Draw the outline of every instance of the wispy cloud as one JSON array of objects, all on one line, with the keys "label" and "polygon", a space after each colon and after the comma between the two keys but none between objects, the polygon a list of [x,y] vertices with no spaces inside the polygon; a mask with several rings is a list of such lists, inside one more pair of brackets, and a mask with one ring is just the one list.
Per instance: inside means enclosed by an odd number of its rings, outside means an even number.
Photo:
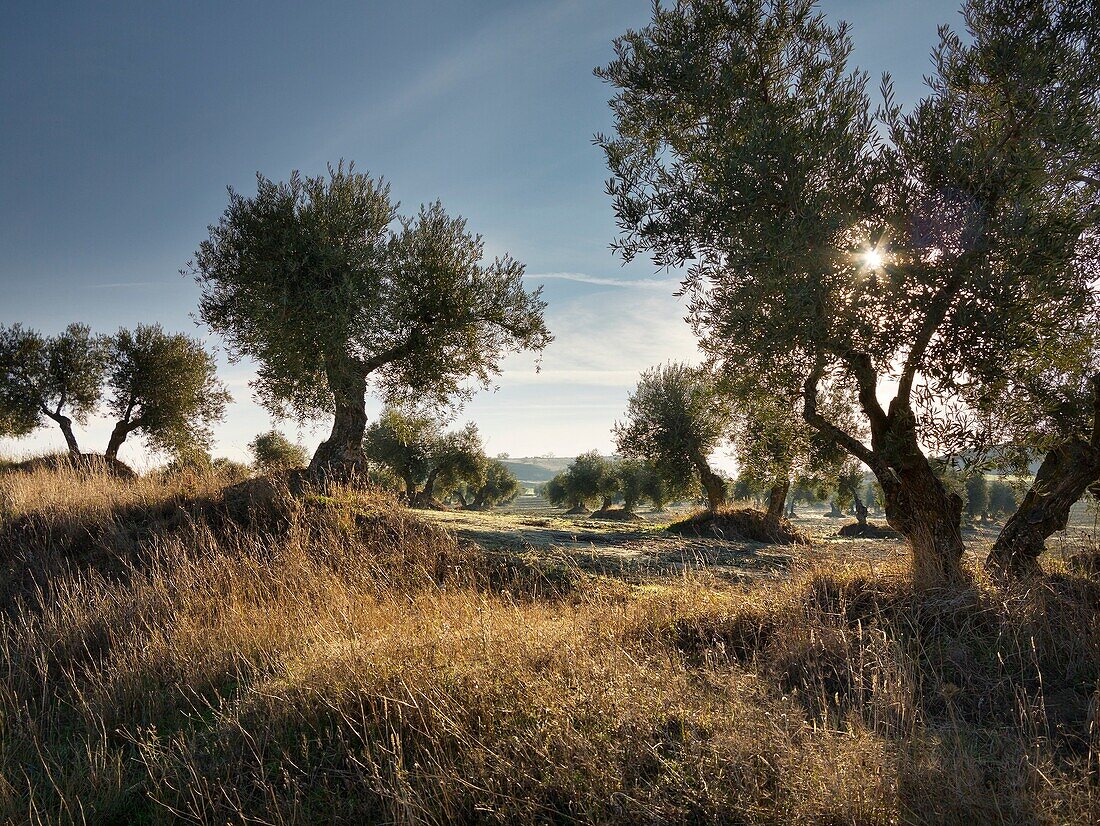
[{"label": "wispy cloud", "polygon": [[171,282],[161,281],[143,281],[141,282],[114,282],[85,285],[86,289],[119,289],[141,287],[161,286]]},{"label": "wispy cloud", "polygon": [[513,8],[493,16],[488,24],[466,37],[461,45],[444,54],[433,63],[423,68],[384,99],[374,102],[367,112],[356,112],[347,123],[331,137],[324,157],[331,157],[333,150],[371,130],[399,125],[412,114],[428,110],[432,104],[459,88],[495,71],[512,58],[535,59],[538,53],[549,49],[553,40],[549,34],[575,18],[585,7],[585,0],[546,0],[529,6]]},{"label": "wispy cloud", "polygon": [[634,289],[655,290],[672,293],[679,288],[681,282],[671,279],[636,279],[614,278],[571,272],[552,272],[548,273],[525,273],[525,278],[532,280],[562,280],[593,285]]}]

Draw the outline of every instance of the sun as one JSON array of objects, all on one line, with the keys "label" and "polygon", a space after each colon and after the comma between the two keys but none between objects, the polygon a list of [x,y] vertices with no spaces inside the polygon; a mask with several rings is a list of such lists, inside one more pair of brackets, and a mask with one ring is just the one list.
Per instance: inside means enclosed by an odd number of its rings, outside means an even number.
[{"label": "sun", "polygon": [[864,265],[869,269],[877,269],[881,267],[883,263],[883,257],[880,251],[876,248],[870,248],[864,252],[862,256]]}]

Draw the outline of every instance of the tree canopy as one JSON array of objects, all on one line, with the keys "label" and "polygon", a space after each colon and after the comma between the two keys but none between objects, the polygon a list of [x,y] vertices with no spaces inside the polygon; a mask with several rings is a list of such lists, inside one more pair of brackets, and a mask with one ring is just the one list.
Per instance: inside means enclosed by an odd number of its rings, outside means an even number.
[{"label": "tree canopy", "polygon": [[308,461],[306,450],[302,445],[292,442],[279,431],[273,430],[256,435],[248,446],[253,458],[253,466],[262,473],[268,473],[305,467]]},{"label": "tree canopy", "polygon": [[391,469],[403,481],[407,501],[413,506],[430,507],[440,498],[458,487],[483,484],[488,463],[476,425],[468,424],[457,430],[445,432],[437,420],[429,415],[411,410],[390,407],[384,410],[379,419],[365,431],[364,450],[366,457]]},{"label": "tree canopy", "polygon": [[543,320],[544,303],[538,290],[528,294],[523,285],[523,265],[507,256],[484,262],[482,237],[470,233],[462,219],[450,217],[438,202],[422,208],[412,217],[399,216],[388,185],[341,163],[314,179],[296,173],[278,184],[258,174],[256,194],[250,198],[230,190],[228,207],[199,248],[189,269],[201,286],[201,317],[225,338],[233,356],[253,358],[259,366],[253,387],[262,403],[275,413],[307,418],[334,415],[333,431],[313,457],[312,468],[355,467],[362,463],[361,441],[366,422],[364,399],[369,384],[388,400],[441,404],[468,397],[478,386],[488,386],[505,354],[520,350],[540,351],[551,339]]},{"label": "tree canopy", "polygon": [[100,402],[109,351],[107,339],[92,334],[88,325],[73,323],[57,336],[45,337],[18,324],[0,328],[0,435],[24,436],[52,421],[62,429],[70,454],[80,454],[80,449],[71,425],[75,421],[83,426]]},{"label": "tree canopy", "polygon": [[54,420],[62,430],[71,455],[81,454],[72,426],[74,421],[83,425],[94,412],[103,412],[117,419],[104,455],[113,461],[129,433],[140,432],[153,449],[175,454],[189,450],[207,450],[211,437],[211,424],[221,419],[230,396],[217,377],[215,359],[198,340],[182,334],[168,334],[158,325],[140,325],[132,331],[124,329],[109,337],[92,334],[85,324],[71,324],[60,334],[48,338],[18,325],[0,328],[0,427],[5,435],[22,436]]},{"label": "tree canopy", "polygon": [[133,331],[121,329],[111,340],[105,384],[106,390],[105,408],[116,420],[105,454],[110,460],[116,458],[119,449],[130,433],[139,432],[153,449],[173,453],[184,450],[207,449],[212,439],[212,425],[224,416],[225,408],[231,397],[218,377],[215,359],[199,340],[180,333],[166,333],[159,324],[137,326]]}]

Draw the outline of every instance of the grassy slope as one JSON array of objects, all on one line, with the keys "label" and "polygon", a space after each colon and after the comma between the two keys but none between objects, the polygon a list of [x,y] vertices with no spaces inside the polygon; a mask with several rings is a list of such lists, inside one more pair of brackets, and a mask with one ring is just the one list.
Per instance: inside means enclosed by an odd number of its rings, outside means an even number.
[{"label": "grassy slope", "polygon": [[1003,590],[981,580],[972,591],[915,595],[899,565],[797,569],[786,581],[737,586],[696,572],[639,584],[529,557],[489,555],[379,498],[342,491],[297,500],[272,487],[224,498],[218,479],[135,482],[41,472],[0,475],[0,822],[190,822],[351,823],[547,822],[1092,823],[1100,816],[1095,780],[1100,732],[1100,587],[1062,571],[1029,588]]}]

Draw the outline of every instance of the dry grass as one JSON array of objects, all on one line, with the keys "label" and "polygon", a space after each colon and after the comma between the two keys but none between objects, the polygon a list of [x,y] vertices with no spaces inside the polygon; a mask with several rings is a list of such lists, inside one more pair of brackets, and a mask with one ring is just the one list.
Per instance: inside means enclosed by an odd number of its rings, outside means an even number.
[{"label": "dry grass", "polygon": [[1100,815],[1097,781],[1100,665],[1100,587],[1062,571],[1029,588],[1006,591],[981,580],[975,590],[914,595],[902,569],[804,571],[781,585],[738,587],[696,576],[643,587],[489,555],[414,517],[383,497],[342,490],[296,498],[276,484],[224,491],[217,480],[135,482],[38,473],[0,475],[0,822],[195,823],[573,823],[1094,823]]}]

